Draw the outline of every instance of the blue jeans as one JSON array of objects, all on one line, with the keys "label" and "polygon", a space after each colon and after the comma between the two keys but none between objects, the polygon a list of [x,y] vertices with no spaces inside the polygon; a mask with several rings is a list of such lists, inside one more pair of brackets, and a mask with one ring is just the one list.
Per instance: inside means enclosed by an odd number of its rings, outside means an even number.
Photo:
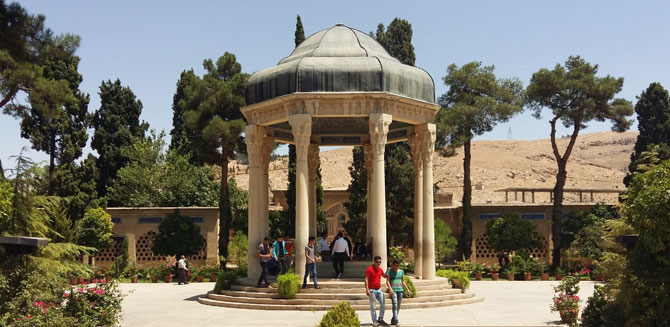
[{"label": "blue jeans", "polygon": [[[383,290],[381,289],[370,289],[370,307],[372,322],[375,323],[379,320],[383,320],[385,309],[385,302]],[[377,299],[380,303],[380,312],[379,317],[377,320],[376,309],[376,303]]]},{"label": "blue jeans", "polygon": [[307,282],[307,278],[311,273],[311,277],[313,281],[315,287],[317,287],[317,276],[316,267],[315,263],[306,263],[305,268],[305,272],[303,280],[303,286],[305,286]]},{"label": "blue jeans", "polygon": [[259,277],[257,284],[258,285],[260,286],[262,281],[264,281],[266,285],[269,285],[267,278],[268,268],[268,263],[266,262],[260,261],[261,270],[261,274]]},{"label": "blue jeans", "polygon": [[391,324],[396,324],[398,321],[398,316],[400,309],[401,304],[404,294],[404,292],[396,292],[394,291],[392,295],[391,294],[393,316],[391,322]]}]

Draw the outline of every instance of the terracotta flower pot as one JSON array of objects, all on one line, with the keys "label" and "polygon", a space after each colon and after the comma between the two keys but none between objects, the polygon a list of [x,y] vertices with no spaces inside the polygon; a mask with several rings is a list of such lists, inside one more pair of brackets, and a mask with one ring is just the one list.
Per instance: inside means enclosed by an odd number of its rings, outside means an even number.
[{"label": "terracotta flower pot", "polygon": [[131,283],[137,283],[138,279],[138,276],[132,276],[131,279]]},{"label": "terracotta flower pot", "polygon": [[563,280],[562,279],[563,276],[560,274],[555,274],[554,276],[557,281]]},{"label": "terracotta flower pot", "polygon": [[479,281],[480,280],[482,280],[482,274],[483,273],[479,272],[477,274],[476,272],[475,279]]},{"label": "terracotta flower pot", "polygon": [[173,276],[171,274],[167,274],[166,276],[165,274],[165,282],[167,283],[171,283],[172,281]]},{"label": "terracotta flower pot", "polygon": [[113,277],[114,276],[105,276],[105,281],[108,283],[112,281]]},{"label": "terracotta flower pot", "polygon": [[452,283],[454,287],[455,288],[462,289],[463,281],[457,278],[453,278],[455,279],[452,279]]},{"label": "terracotta flower pot", "polygon": [[217,276],[216,274],[212,274],[211,276],[210,274],[210,282],[216,282]]},{"label": "terracotta flower pot", "polygon": [[507,276],[508,280],[513,281],[515,276],[514,275],[513,273],[507,273]]},{"label": "terracotta flower pot", "polygon": [[77,278],[69,278],[68,281],[69,285],[76,285],[77,283]]},{"label": "terracotta flower pot", "polygon": [[152,276],[151,279],[152,283],[157,283],[158,278],[154,276]]},{"label": "terracotta flower pot", "polygon": [[549,276],[549,274],[547,273],[541,273],[541,280],[545,281],[548,280]]},{"label": "terracotta flower pot", "polygon": [[196,275],[196,282],[202,282],[204,278],[204,276],[202,276],[198,275],[197,277]]},{"label": "terracotta flower pot", "polygon": [[532,274],[530,273],[524,273],[524,280],[528,281],[532,280]]},{"label": "terracotta flower pot", "polygon": [[495,281],[499,279],[499,273],[495,272],[496,273],[490,273],[490,275],[493,281]]}]

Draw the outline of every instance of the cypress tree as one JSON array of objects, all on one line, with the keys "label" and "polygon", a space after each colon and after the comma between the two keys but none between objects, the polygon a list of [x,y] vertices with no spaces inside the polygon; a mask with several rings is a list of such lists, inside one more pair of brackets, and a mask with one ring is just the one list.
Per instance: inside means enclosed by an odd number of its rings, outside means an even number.
[{"label": "cypress tree", "polygon": [[650,150],[653,145],[670,144],[670,97],[668,91],[659,83],[654,82],[649,85],[647,89],[642,92],[634,108],[637,114],[639,134],[634,147],[634,151],[631,155],[631,161],[629,165],[629,172],[624,179],[624,184],[628,187],[632,179],[633,174],[639,172],[638,163],[642,152]]}]

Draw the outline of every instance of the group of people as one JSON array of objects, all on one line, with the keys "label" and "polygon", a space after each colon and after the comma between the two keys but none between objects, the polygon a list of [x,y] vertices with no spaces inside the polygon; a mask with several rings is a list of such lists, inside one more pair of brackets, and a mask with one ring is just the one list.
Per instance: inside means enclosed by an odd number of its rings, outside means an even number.
[{"label": "group of people", "polygon": [[[399,260],[394,260],[390,268],[385,271],[380,267],[382,261],[380,256],[375,256],[372,265],[367,268],[365,275],[365,284],[366,294],[369,298],[371,315],[373,326],[387,325],[383,318],[385,311],[385,300],[380,277],[385,277],[387,287],[391,297],[393,316],[390,324],[399,325],[398,316],[402,300],[405,295],[410,296],[409,289],[404,279],[404,272],[400,267]],[[257,255],[260,259],[260,263],[262,271],[257,283],[257,287],[268,287],[269,283],[267,279],[268,269],[268,261],[275,260],[280,263],[283,274],[288,270],[288,266],[284,267],[285,262],[291,262],[282,237],[270,248],[270,238],[266,236],[258,248]],[[343,273],[343,263],[345,258],[352,258],[349,244],[340,232],[327,253],[332,255],[337,278],[341,278]],[[307,288],[307,277],[311,276],[315,288],[320,289],[317,280],[315,245],[317,239],[313,236],[309,236],[307,245],[304,250],[306,261],[302,287]],[[376,307],[378,301],[380,306],[378,317]],[[318,248],[321,250],[321,240]]]},{"label": "group of people", "polygon": [[344,273],[344,261],[349,260],[363,261],[372,256],[372,237],[370,243],[366,244],[359,238],[356,244],[352,247],[351,239],[340,232],[329,245],[325,234],[319,241],[318,250],[325,262],[326,258],[332,258],[333,266],[336,274],[336,278],[341,278]]}]

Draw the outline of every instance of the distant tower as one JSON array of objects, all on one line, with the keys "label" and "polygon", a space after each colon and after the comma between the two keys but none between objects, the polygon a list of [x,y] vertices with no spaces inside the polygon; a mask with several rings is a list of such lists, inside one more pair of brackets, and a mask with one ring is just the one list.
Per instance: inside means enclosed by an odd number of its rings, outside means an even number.
[{"label": "distant tower", "polygon": [[513,139],[512,136],[512,129],[511,124],[508,128],[508,133],[507,138],[508,140],[512,140]]}]

